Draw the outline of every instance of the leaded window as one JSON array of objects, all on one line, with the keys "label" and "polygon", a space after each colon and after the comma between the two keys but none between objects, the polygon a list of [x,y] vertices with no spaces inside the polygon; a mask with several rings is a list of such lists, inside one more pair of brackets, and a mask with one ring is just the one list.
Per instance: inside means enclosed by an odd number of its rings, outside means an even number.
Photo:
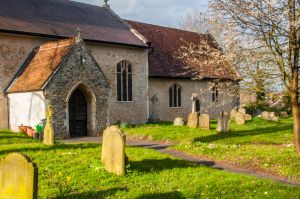
[{"label": "leaded window", "polygon": [[173,84],[169,89],[169,106],[172,107],[181,107],[181,96],[182,90],[180,85],[178,84]]},{"label": "leaded window", "polygon": [[124,61],[119,62],[117,65],[117,100],[120,101],[132,101],[132,68],[131,64],[127,61],[124,60]]}]

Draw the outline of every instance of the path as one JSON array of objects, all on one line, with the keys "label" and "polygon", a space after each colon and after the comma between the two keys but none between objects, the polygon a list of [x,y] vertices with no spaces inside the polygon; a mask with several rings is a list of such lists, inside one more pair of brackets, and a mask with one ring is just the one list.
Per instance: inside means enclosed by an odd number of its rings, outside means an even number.
[{"label": "path", "polygon": [[[181,159],[201,165],[216,169],[221,170],[227,171],[240,174],[245,174],[254,176],[259,178],[268,179],[278,182],[293,186],[300,186],[300,182],[291,181],[286,178],[273,175],[264,173],[256,170],[250,169],[239,168],[235,166],[221,162],[189,154],[172,149],[167,148],[173,145],[172,143],[165,143],[152,141],[138,140],[128,137],[126,140],[126,145],[131,146],[135,146],[154,149],[162,153],[170,155],[177,158]],[[64,143],[102,143],[102,137],[83,137],[81,138],[74,138],[61,141]]]}]

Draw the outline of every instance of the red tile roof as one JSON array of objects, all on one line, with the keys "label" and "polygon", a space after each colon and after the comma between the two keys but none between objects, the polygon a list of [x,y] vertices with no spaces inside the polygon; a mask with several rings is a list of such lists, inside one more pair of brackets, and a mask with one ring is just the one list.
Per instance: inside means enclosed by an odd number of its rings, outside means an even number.
[{"label": "red tile roof", "polygon": [[227,66],[218,67],[210,65],[208,66],[203,64],[199,66],[191,66],[190,68],[186,67],[184,60],[176,58],[175,54],[180,48],[184,44],[183,40],[189,43],[191,42],[197,45],[201,41],[206,40],[213,45],[212,39],[213,38],[205,34],[200,34],[193,32],[186,31],[172,28],[164,27],[133,21],[126,21],[149,41],[152,43],[153,48],[153,52],[149,56],[149,73],[150,77],[163,77],[186,78],[195,78],[200,76],[205,78],[231,79],[235,80],[239,78],[237,73],[235,69],[233,69],[227,65]]},{"label": "red tile roof", "polygon": [[36,50],[35,54],[31,60],[27,60],[29,61],[28,65],[24,65],[23,70],[21,67],[21,70],[7,90],[8,93],[17,92],[33,91],[42,90],[43,86],[49,79],[59,66],[60,64],[71,48],[75,43],[75,38],[66,39],[52,42],[46,43],[42,45]]},{"label": "red tile roof", "polygon": [[22,34],[29,34],[68,38],[76,36],[76,31],[78,27],[82,30],[82,38],[85,40],[99,42],[120,44],[147,47],[149,46],[134,34],[130,31],[129,27],[123,24],[123,22],[108,9],[103,7],[97,6],[66,0],[0,0],[0,31],[7,32],[18,32]]}]

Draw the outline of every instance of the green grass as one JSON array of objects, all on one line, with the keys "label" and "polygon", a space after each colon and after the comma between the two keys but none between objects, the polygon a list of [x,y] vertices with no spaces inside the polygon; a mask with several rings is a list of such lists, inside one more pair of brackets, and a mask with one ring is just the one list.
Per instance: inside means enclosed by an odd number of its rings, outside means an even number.
[{"label": "green grass", "polygon": [[129,171],[125,176],[117,176],[107,173],[100,162],[101,146],[97,144],[57,144],[52,147],[44,146],[39,142],[21,135],[3,131],[0,134],[0,159],[12,152],[21,152],[29,155],[38,166],[39,170],[39,198],[126,198],[134,199],[149,198],[230,198],[298,198],[300,195],[300,188],[287,186],[267,180],[259,179],[245,175],[240,175],[196,165],[182,160],[172,158],[153,150],[134,147],[127,147],[126,152],[130,161],[130,167],[126,169]]},{"label": "green grass", "polygon": [[128,134],[134,136],[150,138],[154,140],[167,141],[172,141],[176,143],[175,149],[191,154],[226,162],[241,167],[255,169],[268,173],[286,177],[292,180],[300,180],[300,155],[296,154],[293,145],[292,118],[283,119],[278,122],[269,122],[255,117],[254,120],[244,125],[236,125],[233,121],[231,124],[231,133],[216,133],[216,121],[212,122],[211,130],[191,129],[187,127],[174,127],[171,123],[167,123],[148,125],[143,125],[133,128],[125,128],[124,131]]}]

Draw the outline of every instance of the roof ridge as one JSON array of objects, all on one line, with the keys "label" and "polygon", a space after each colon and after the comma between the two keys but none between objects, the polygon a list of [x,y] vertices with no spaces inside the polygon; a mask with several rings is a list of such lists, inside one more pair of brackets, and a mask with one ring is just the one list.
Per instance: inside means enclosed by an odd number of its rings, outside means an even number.
[{"label": "roof ridge", "polygon": [[186,30],[178,28],[171,27],[165,26],[154,24],[143,22],[141,22],[133,20],[125,19],[127,21],[135,23],[139,23],[141,24],[153,26],[162,28],[175,30],[185,32],[197,34],[203,36],[208,36],[208,34],[206,33],[200,33],[193,31]]}]

